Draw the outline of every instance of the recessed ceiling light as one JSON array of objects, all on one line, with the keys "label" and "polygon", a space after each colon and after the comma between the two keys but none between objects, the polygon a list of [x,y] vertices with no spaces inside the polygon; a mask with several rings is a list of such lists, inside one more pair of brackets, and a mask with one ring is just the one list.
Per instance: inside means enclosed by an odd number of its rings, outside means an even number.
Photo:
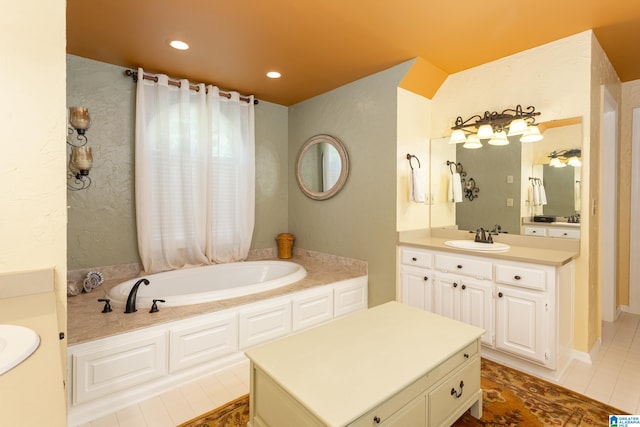
[{"label": "recessed ceiling light", "polygon": [[176,40],[174,40],[169,43],[171,47],[172,47],[179,50],[185,50],[189,49],[189,45],[186,43],[182,41]]},{"label": "recessed ceiling light", "polygon": [[281,77],[281,73],[280,73],[276,71],[270,71],[268,72],[267,72],[266,76],[273,79],[276,79]]}]

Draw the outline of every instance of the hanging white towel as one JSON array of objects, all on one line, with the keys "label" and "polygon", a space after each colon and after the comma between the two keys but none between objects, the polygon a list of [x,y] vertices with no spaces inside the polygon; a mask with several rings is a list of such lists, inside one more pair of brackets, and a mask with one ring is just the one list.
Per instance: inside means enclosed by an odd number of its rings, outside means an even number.
[{"label": "hanging white towel", "polygon": [[541,183],[539,184],[540,198],[540,205],[547,205],[547,201],[546,192],[543,184]]},{"label": "hanging white towel", "polygon": [[422,171],[420,168],[415,168],[411,170],[409,181],[409,187],[410,201],[417,203],[425,203],[425,199],[424,182]]},{"label": "hanging white towel", "polygon": [[455,203],[462,202],[462,189],[461,178],[459,173],[455,173],[451,175],[450,183],[449,181],[448,201]]},{"label": "hanging white towel", "polygon": [[540,204],[540,195],[539,186],[534,182],[532,186],[533,200],[533,205],[535,206],[539,206]]}]

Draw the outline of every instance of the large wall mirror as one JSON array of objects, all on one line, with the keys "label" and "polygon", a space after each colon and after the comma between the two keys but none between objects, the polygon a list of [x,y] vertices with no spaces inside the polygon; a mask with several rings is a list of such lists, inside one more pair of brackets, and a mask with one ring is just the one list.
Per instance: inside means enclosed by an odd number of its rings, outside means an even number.
[{"label": "large wall mirror", "polygon": [[[534,143],[522,143],[514,138],[507,146],[492,146],[485,143],[480,149],[464,149],[461,144],[449,144],[448,136],[431,140],[431,228],[454,228],[473,231],[479,227],[491,228],[496,224],[500,224],[503,230],[512,234],[520,234],[523,221],[527,222],[535,215],[550,215],[558,217],[567,217],[580,213],[581,166],[569,166],[566,158],[561,158],[565,166],[557,168],[549,165],[552,153],[565,153],[572,150],[581,153],[583,134],[582,122],[580,117],[539,123],[544,139]],[[446,160],[460,163],[467,174],[466,179],[472,178],[480,189],[473,201],[463,198],[463,202],[453,203],[448,200],[451,172]],[[534,203],[532,196],[532,184],[536,178],[543,183],[547,201],[544,205]]]},{"label": "large wall mirror", "polygon": [[329,135],[321,134],[311,138],[304,143],[299,152],[296,164],[296,180],[302,192],[307,196],[315,200],[326,200],[337,194],[345,185],[349,170],[349,164],[347,152],[341,141]]}]

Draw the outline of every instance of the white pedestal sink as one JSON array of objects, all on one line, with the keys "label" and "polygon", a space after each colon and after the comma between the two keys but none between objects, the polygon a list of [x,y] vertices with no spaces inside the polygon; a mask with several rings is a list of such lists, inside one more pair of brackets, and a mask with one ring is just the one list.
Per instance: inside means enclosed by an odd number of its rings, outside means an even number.
[{"label": "white pedestal sink", "polygon": [[450,240],[444,242],[445,245],[456,248],[461,249],[476,251],[489,252],[501,252],[509,250],[510,246],[506,244],[496,242],[492,243],[486,243],[476,242],[472,240]]},{"label": "white pedestal sink", "polygon": [[17,325],[0,324],[0,375],[12,369],[30,356],[38,347],[40,343],[40,338],[36,332],[29,328]]}]

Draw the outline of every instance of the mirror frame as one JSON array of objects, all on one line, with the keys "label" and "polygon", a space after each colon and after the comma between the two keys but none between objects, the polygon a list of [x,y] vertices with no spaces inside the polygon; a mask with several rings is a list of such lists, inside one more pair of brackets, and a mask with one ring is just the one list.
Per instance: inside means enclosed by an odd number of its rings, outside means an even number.
[{"label": "mirror frame", "polygon": [[[319,134],[308,139],[302,146],[297,157],[295,172],[297,184],[303,193],[308,197],[315,200],[326,200],[336,195],[345,185],[349,171],[349,164],[347,152],[345,147],[341,141],[334,137],[326,134]],[[320,192],[314,191],[306,186],[302,179],[302,175],[300,171],[303,157],[310,150],[313,145],[323,142],[331,144],[339,154],[341,162],[341,171],[337,181],[328,191]]]}]

